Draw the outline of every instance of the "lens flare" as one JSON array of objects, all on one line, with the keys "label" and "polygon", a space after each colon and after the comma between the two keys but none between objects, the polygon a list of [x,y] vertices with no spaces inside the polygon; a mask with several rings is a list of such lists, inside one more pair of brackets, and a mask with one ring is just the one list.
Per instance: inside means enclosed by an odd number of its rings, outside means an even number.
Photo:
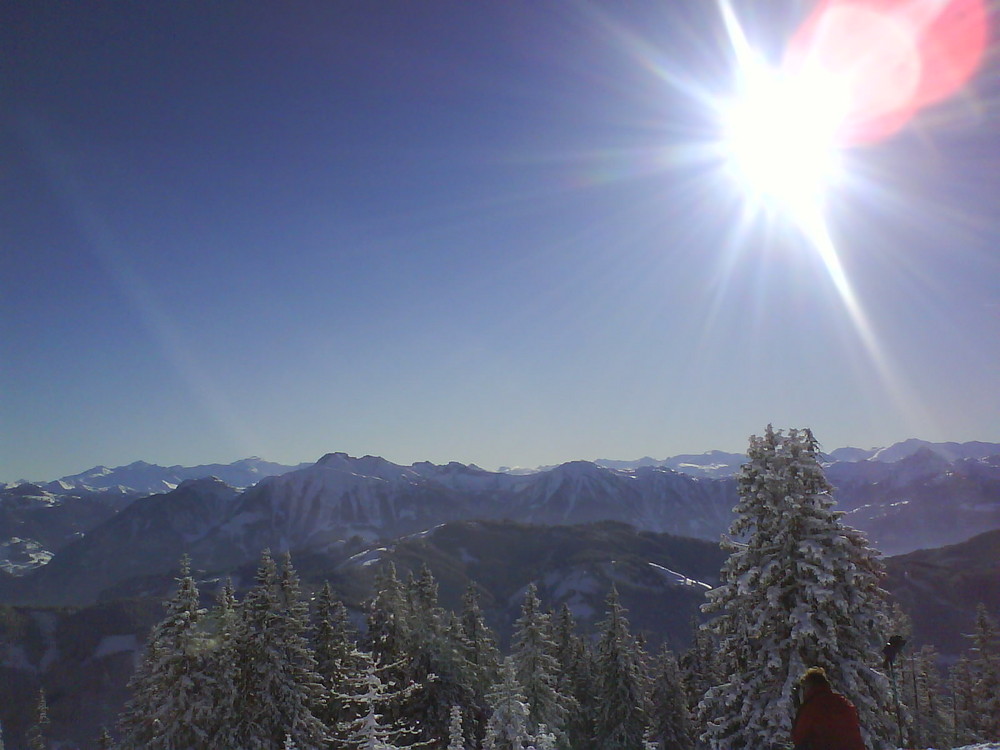
[{"label": "lens flare", "polygon": [[848,146],[880,141],[898,132],[921,109],[953,95],[967,83],[981,63],[987,46],[987,12],[981,0],[823,0],[792,37],[782,66],[788,75],[809,77],[816,69],[839,78],[848,92],[848,109],[838,127],[838,142]]}]

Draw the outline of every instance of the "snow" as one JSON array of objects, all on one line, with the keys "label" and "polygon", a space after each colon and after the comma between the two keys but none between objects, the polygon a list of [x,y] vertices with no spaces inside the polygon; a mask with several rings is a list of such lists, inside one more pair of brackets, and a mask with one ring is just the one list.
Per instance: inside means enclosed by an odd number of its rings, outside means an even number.
[{"label": "snow", "polygon": [[47,564],[53,556],[52,552],[44,548],[35,540],[13,537],[0,543],[0,569],[14,576],[20,576]]},{"label": "snow", "polygon": [[669,569],[661,565],[649,561],[650,566],[661,571],[675,579],[674,584],[686,586],[699,586],[710,591],[713,587],[708,584],[689,577],[685,575]]}]

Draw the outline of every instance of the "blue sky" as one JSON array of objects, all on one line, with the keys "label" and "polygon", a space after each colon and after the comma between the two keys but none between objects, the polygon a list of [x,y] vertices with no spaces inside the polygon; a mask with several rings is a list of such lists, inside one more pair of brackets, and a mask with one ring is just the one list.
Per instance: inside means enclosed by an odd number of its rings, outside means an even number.
[{"label": "blue sky", "polygon": [[[922,117],[890,142],[851,154],[854,182],[831,199],[830,228],[883,363],[877,365],[816,252],[791,228],[779,222],[742,223],[740,193],[703,154],[716,125],[704,99],[727,91],[732,64],[715,4],[696,0],[659,3],[540,2],[54,3],[39,1],[6,4],[0,43],[0,481],[56,478],[97,464],[226,462],[250,455],[297,463],[334,451],[381,455],[401,463],[423,460],[533,466],[581,458],[638,458],[714,449],[739,450],[766,425],[811,427],[825,447],[884,445],[907,438],[1000,441],[1000,113],[988,69],[958,98]],[[754,43],[775,50],[795,20],[793,5],[749,16],[740,8]]]}]

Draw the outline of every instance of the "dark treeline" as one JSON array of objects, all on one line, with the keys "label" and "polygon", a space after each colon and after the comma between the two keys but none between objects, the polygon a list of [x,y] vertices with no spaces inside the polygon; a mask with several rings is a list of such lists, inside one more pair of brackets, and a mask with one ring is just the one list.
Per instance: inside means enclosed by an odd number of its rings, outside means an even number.
[{"label": "dark treeline", "polygon": [[[439,607],[436,581],[427,567],[401,581],[392,563],[379,572],[360,632],[328,585],[306,602],[289,555],[278,563],[264,551],[253,587],[238,601],[230,585],[223,588],[213,608],[200,607],[198,589],[185,559],[175,595],[165,603],[167,614],[150,633],[145,655],[130,685],[133,695],[117,726],[98,740],[98,748],[372,748],[426,747],[447,750],[572,748],[576,750],[691,750],[705,745],[705,694],[727,681],[716,634],[694,621],[692,646],[677,658],[667,647],[649,655],[633,634],[614,588],[608,594],[605,619],[592,637],[581,636],[569,607],[546,611],[531,584],[525,592],[508,655],[502,654],[479,605],[475,584],[468,587],[458,613]],[[968,652],[955,664],[947,681],[941,678],[933,648],[911,649],[896,662],[902,726],[906,745],[947,748],[998,737],[995,703],[1000,686],[992,682],[1000,672],[997,627],[982,607]],[[45,694],[39,693],[39,717],[26,741],[32,750],[46,748]],[[908,619],[896,607],[891,626],[908,636]]]}]

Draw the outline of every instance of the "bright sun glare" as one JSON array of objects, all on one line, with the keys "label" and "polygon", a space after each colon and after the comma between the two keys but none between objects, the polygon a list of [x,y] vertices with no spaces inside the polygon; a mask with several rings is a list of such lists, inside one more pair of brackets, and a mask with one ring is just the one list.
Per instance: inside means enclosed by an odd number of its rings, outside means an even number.
[{"label": "bright sun glare", "polygon": [[833,76],[820,73],[789,75],[767,66],[757,59],[743,61],[740,92],[723,108],[722,137],[726,160],[732,173],[756,201],[789,215],[800,224],[811,220],[815,213],[821,211],[825,194],[841,174],[837,136],[844,116],[846,93]]}]

